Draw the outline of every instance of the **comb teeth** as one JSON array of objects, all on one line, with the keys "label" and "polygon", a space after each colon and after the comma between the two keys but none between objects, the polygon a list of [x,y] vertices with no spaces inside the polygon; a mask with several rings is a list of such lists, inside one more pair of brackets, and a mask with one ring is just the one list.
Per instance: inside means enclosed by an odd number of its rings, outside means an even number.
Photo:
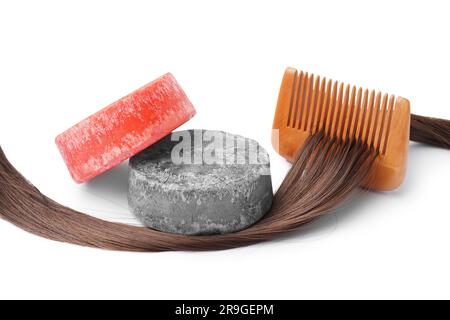
[{"label": "comb teeth", "polygon": [[292,93],[286,127],[313,133],[322,130],[330,137],[343,140],[354,139],[361,142],[365,142],[368,146],[374,149],[381,155],[385,154],[389,137],[396,100],[395,96],[369,90],[330,80],[301,71],[296,74],[293,84]]}]

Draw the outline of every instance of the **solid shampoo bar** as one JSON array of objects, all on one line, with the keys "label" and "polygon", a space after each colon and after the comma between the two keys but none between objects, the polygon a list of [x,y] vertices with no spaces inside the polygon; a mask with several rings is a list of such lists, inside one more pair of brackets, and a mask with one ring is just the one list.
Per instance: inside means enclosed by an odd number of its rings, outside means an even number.
[{"label": "solid shampoo bar", "polygon": [[227,233],[247,228],[263,217],[271,208],[273,193],[270,172],[269,155],[256,141],[239,136],[219,131],[195,130],[175,132],[130,159],[129,193],[128,197],[130,209],[144,225],[161,231],[193,235]]},{"label": "solid shampoo bar", "polygon": [[195,109],[180,86],[172,75],[168,73],[130,94],[115,102],[69,129],[56,138],[56,143],[69,170],[74,180],[79,183],[87,181],[115,166],[159,140],[195,115]]}]

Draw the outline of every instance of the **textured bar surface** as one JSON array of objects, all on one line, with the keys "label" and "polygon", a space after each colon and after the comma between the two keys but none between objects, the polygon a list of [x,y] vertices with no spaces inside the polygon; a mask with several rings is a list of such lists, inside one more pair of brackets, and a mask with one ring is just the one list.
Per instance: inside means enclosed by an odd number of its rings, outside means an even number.
[{"label": "textured bar surface", "polygon": [[[196,235],[203,234],[229,233],[243,229],[257,222],[271,207],[273,195],[268,154],[256,141],[239,136],[218,131],[191,130],[176,132],[130,159],[129,196],[129,207],[139,220],[149,227],[167,232]],[[175,155],[183,154],[184,159],[190,159],[193,163],[173,161],[172,150]],[[223,159],[222,162],[205,160],[210,153],[213,145],[216,159]],[[182,141],[184,146],[188,139],[190,143],[184,149],[180,148]]]},{"label": "textured bar surface", "polygon": [[56,139],[56,143],[73,179],[79,183],[85,182],[119,164],[162,138],[184,123],[195,115],[195,109],[180,86],[172,75],[168,73],[108,106],[59,135]]}]

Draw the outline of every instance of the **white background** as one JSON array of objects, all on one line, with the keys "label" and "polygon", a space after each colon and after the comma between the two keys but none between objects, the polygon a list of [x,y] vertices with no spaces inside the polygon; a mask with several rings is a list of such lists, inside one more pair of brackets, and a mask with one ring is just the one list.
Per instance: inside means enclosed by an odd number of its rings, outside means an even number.
[{"label": "white background", "polygon": [[[450,62],[450,9],[448,1],[192,1],[16,1],[0,2],[0,144],[18,169],[46,194],[66,205],[114,221],[136,223],[126,208],[126,163],[86,185],[73,184],[53,141],[56,135],[93,112],[168,71],[174,74],[196,107],[199,114],[182,128],[220,129],[254,138],[270,151],[274,188],[278,186],[289,167],[270,145],[270,130],[280,82],[285,67],[291,66],[340,80],[408,97],[415,113],[450,118],[449,86]],[[225,252],[140,254],[109,252],[53,242],[30,235],[0,220],[0,298],[339,298],[450,298],[450,210],[448,204],[450,173],[450,152],[412,143],[406,183],[394,193],[368,193],[342,209],[288,237],[273,242]]]}]

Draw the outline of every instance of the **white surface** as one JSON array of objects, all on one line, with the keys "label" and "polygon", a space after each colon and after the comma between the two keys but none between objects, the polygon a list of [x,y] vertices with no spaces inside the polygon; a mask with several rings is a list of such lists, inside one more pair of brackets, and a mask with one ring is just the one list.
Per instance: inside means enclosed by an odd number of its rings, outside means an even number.
[{"label": "white surface", "polygon": [[[285,67],[293,66],[329,77],[409,97],[414,113],[450,118],[448,91],[450,68],[449,1],[222,1],[110,1],[1,1],[0,6],[0,143],[13,164],[45,193],[66,205],[109,219],[134,223],[126,208],[126,165],[118,168],[87,185],[79,186],[72,182],[53,142],[56,135],[91,113],[168,71],[174,74],[196,107],[199,115],[183,127],[218,129],[245,135],[257,140],[271,152],[273,183],[278,186],[289,166],[270,147],[270,129],[281,78]],[[227,252],[142,254],[107,252],[48,241],[26,233],[0,220],[0,298],[356,298],[450,298],[450,231],[450,210],[448,204],[448,183],[450,179],[450,152],[413,144],[406,183],[396,192],[381,194],[371,193],[286,239]]]}]

